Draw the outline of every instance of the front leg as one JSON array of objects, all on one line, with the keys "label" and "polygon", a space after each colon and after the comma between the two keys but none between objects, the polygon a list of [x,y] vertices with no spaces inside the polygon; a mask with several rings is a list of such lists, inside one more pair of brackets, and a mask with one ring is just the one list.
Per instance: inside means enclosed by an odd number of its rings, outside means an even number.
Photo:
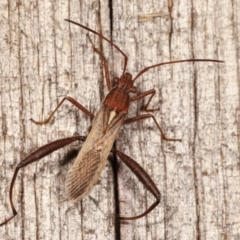
[{"label": "front leg", "polygon": [[148,108],[149,105],[153,97],[156,92],[154,89],[150,89],[152,90],[149,90],[138,95],[131,98],[130,100],[131,102],[142,99],[143,98],[149,95],[150,95],[149,99],[146,104],[142,106],[141,110],[148,112],[153,112],[151,111],[159,110],[159,108],[149,109]]}]

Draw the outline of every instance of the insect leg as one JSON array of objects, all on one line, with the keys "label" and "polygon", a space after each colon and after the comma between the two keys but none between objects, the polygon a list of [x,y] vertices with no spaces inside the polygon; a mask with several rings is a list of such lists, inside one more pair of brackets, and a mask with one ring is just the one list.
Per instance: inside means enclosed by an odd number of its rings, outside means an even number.
[{"label": "insect leg", "polygon": [[150,90],[149,90],[138,95],[131,98],[130,101],[132,102],[137,100],[141,100],[140,99],[145,97],[149,95],[152,95],[149,98],[148,102],[143,106],[142,106],[141,110],[148,112],[153,112],[151,111],[159,110],[159,108],[149,109],[148,110],[148,106],[153,97],[156,92],[156,90],[152,89]]},{"label": "insect leg", "polygon": [[157,126],[162,136],[162,139],[166,141],[180,141],[181,143],[181,139],[175,139],[166,137],[157,121],[155,117],[151,114],[144,114],[142,115],[136,116],[132,118],[126,119],[124,122],[124,124],[132,123],[132,122],[145,119],[150,118],[152,118]]},{"label": "insect leg", "polygon": [[33,162],[37,161],[55,151],[75,141],[79,140],[83,141],[87,138],[86,137],[80,136],[73,136],[75,137],[70,137],[57,140],[47,144],[41,147],[35,151],[33,152],[20,162],[16,168],[13,176],[12,179],[10,187],[9,196],[11,207],[12,208],[13,216],[10,217],[0,224],[0,226],[3,226],[17,215],[17,212],[14,206],[13,201],[12,194],[13,196],[13,188],[19,169],[24,167]]},{"label": "insect leg", "polygon": [[66,96],[68,97],[64,97],[61,101],[57,106],[53,112],[52,112],[48,118],[43,121],[36,121],[31,118],[30,120],[36,124],[40,125],[49,123],[49,122],[53,116],[54,114],[63,103],[66,99],[67,100],[70,102],[79,109],[86,114],[92,118],[95,116],[90,112],[78,102],[74,99],[70,97]]},{"label": "insect leg", "polygon": [[104,55],[100,50],[96,48],[92,40],[89,36],[88,34],[87,36],[91,44],[94,51],[99,54],[99,56],[103,59],[105,74],[107,86],[109,91],[111,90],[111,85],[110,78],[109,69],[108,62]]},{"label": "insect leg", "polygon": [[115,149],[112,149],[128,167],[137,177],[148,190],[155,196],[156,200],[145,212],[139,215],[132,217],[120,217],[120,220],[134,220],[143,217],[149,213],[151,211],[160,203],[161,195],[157,187],[151,178],[143,168],[136,162],[131,158],[123,153]]}]

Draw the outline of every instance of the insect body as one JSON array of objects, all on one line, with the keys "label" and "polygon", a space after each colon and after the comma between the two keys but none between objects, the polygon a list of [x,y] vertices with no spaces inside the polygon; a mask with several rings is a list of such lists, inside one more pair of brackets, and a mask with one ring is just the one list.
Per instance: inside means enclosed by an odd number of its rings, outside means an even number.
[{"label": "insect body", "polygon": [[13,203],[13,198],[12,194],[14,185],[19,169],[31,163],[39,160],[50,153],[78,140],[86,140],[73,165],[69,172],[66,185],[67,187],[67,198],[73,201],[77,201],[88,195],[98,180],[105,165],[109,152],[113,151],[133,172],[148,190],[155,196],[156,200],[146,211],[139,215],[131,217],[120,217],[120,220],[132,220],[143,217],[156,207],[160,201],[160,192],[151,178],[141,166],[128,156],[116,149],[112,149],[113,144],[122,125],[141,120],[152,118],[155,124],[159,130],[163,139],[167,141],[182,141],[178,139],[167,138],[160,127],[153,115],[148,113],[126,119],[130,103],[143,98],[149,95],[149,100],[143,108],[146,111],[151,111],[148,106],[155,93],[154,89],[141,93],[136,96],[130,97],[129,93],[136,93],[136,88],[133,83],[140,75],[152,68],[167,64],[183,62],[201,61],[220,62],[223,61],[208,59],[191,59],[166,62],[153,65],[144,69],[138,73],[136,77],[132,80],[132,75],[126,71],[128,57],[121,51],[118,46],[113,43],[105,37],[91,29],[70,20],[65,20],[83,28],[97,35],[101,38],[105,40],[120,52],[124,58],[124,64],[122,76],[116,80],[116,85],[112,88],[111,86],[107,61],[104,56],[99,50],[95,48],[91,40],[94,49],[100,56],[103,59],[107,86],[110,91],[103,101],[99,110],[95,116],[74,99],[70,97],[66,97],[60,102],[56,108],[46,120],[42,122],[38,122],[31,120],[37,124],[44,124],[48,123],[60,106],[67,100],[93,119],[91,131],[87,137],[77,136],[61,139],[45,145],[32,153],[20,162],[16,168],[11,182],[9,194],[10,202],[13,214],[10,218],[6,219],[0,226],[4,225],[18,214]]},{"label": "insect body", "polygon": [[125,91],[130,91],[127,81],[131,84],[130,75],[126,73],[119,81],[118,87],[112,89],[103,102],[99,111],[93,121],[91,130],[83,146],[76,159],[67,179],[67,194],[69,199],[74,200],[80,199],[87,195],[98,180],[103,169],[111,148],[123,123],[129,107],[129,94]]}]

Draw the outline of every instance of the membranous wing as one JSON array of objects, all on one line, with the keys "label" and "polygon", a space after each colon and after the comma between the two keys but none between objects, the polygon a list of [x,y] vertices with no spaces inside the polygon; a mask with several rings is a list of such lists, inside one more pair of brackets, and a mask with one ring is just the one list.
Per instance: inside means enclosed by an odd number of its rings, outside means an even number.
[{"label": "membranous wing", "polygon": [[96,182],[92,180],[98,179],[100,174],[101,168],[101,159],[100,152],[95,149],[92,149],[92,150],[86,153],[82,159],[78,159],[74,164],[73,168],[70,170],[67,181],[67,191],[68,199],[75,201],[79,199],[84,197],[92,188],[95,183]]}]

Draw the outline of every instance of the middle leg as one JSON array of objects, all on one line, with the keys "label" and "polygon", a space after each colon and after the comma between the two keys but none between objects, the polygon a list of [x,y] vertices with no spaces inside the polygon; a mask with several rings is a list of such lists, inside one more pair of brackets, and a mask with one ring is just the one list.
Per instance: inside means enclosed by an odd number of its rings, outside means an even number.
[{"label": "middle leg", "polygon": [[166,137],[160,126],[157,121],[155,117],[151,114],[144,114],[142,115],[136,116],[132,118],[126,119],[124,122],[124,124],[132,123],[132,122],[141,120],[149,118],[152,118],[153,119],[161,134],[163,140],[168,141],[180,141],[181,143],[181,139],[177,139],[171,138]]}]

